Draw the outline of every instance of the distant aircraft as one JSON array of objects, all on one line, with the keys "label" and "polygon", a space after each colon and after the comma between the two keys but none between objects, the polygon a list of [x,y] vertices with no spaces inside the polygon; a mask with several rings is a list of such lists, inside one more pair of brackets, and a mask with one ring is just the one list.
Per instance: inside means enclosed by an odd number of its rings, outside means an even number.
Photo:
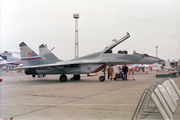
[{"label": "distant aircraft", "polygon": [[1,57],[0,58],[0,64],[3,64],[7,62]]},{"label": "distant aircraft", "polygon": [[13,56],[13,53],[20,54],[16,52],[3,51],[5,52],[0,53],[0,57],[1,57],[8,62],[11,61],[20,61],[21,60],[20,56],[18,57]]},{"label": "distant aircraft", "polygon": [[21,64],[21,61],[12,61],[8,62],[1,57],[0,58],[0,66],[11,65],[17,65]]},{"label": "distant aircraft", "polygon": [[130,37],[130,33],[127,33],[124,37],[118,40],[117,40],[111,45],[103,50],[99,52],[95,53],[85,56],[70,60],[67,61],[57,60],[57,62],[51,61],[54,59],[47,59],[48,54],[45,58],[39,56],[23,42],[19,44],[20,48],[20,50],[21,60],[24,61],[23,66],[26,75],[31,75],[34,77],[39,74],[61,74],[60,78],[59,78],[61,82],[66,82],[68,77],[64,74],[74,74],[74,79],[78,80],[79,78],[80,80],[80,74],[86,74],[95,73],[103,69],[104,69],[104,76],[100,76],[98,80],[103,81],[105,80],[105,69],[107,65],[124,64],[142,64],[153,63],[162,62],[163,60],[156,57],[153,57],[146,54],[141,54],[135,53],[131,54],[127,54],[127,52],[117,53],[112,53],[112,49],[118,45],[120,43],[124,41]]}]

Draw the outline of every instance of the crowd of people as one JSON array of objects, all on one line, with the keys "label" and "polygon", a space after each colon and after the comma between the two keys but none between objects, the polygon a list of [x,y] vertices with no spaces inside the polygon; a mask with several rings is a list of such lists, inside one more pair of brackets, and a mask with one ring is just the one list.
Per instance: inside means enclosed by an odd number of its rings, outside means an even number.
[{"label": "crowd of people", "polygon": [[[5,66],[0,66],[0,72],[9,72],[10,70],[10,72],[14,71],[14,68],[15,70],[18,66],[11,65],[7,65]],[[17,73],[23,73],[23,70],[21,69],[16,70]]]}]

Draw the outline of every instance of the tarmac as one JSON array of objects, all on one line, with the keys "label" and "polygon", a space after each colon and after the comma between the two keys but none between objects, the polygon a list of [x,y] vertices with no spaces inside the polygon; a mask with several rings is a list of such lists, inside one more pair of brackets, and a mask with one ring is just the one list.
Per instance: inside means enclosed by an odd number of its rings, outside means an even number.
[{"label": "tarmac", "polygon": [[[99,76],[93,76],[87,77],[87,75],[82,75],[81,80],[68,80],[67,82],[59,82],[59,75],[48,75],[44,78],[39,78],[37,77],[33,78],[22,73],[0,73],[0,78],[3,79],[0,83],[0,119],[6,120],[10,120],[11,117],[14,120],[131,120],[138,103],[143,92],[146,88],[164,78],[157,78],[155,73],[144,74],[146,73],[135,73],[134,75],[135,81],[125,81],[120,79],[115,81],[107,79],[103,82],[98,81]],[[174,120],[180,120],[180,100],[177,101],[178,105],[176,111],[173,115]],[[179,74],[176,78],[172,78],[180,89],[180,78]],[[152,118],[157,120],[161,115],[153,115]],[[151,119],[151,115],[143,118],[146,119]],[[67,75],[68,79],[72,78],[72,75]]]}]

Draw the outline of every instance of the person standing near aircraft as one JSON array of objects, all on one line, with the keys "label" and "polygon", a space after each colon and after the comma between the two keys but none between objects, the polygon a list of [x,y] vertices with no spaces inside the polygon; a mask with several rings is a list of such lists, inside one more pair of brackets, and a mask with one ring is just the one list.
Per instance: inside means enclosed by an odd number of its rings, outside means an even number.
[{"label": "person standing near aircraft", "polygon": [[107,69],[108,75],[108,80],[109,78],[109,71],[110,67],[109,65]]},{"label": "person standing near aircraft", "polygon": [[125,80],[127,80],[128,66],[127,68],[126,63],[123,67],[124,79]]},{"label": "person standing near aircraft", "polygon": [[111,81],[113,78],[114,70],[113,66],[110,65],[109,71],[110,79]]}]

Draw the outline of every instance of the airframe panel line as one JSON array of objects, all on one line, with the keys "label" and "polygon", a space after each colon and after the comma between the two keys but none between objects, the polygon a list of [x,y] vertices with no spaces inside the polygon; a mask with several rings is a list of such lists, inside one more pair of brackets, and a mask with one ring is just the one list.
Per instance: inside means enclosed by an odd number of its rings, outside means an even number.
[{"label": "airframe panel line", "polygon": [[155,104],[162,116],[164,120],[170,120],[168,116],[162,106],[157,97],[154,93],[153,91],[151,97],[152,98]]},{"label": "airframe panel line", "polygon": [[174,113],[176,108],[173,102],[167,92],[163,86],[164,85],[158,85],[158,87],[165,100],[170,108],[172,113]]},{"label": "airframe panel line", "polygon": [[180,98],[180,91],[173,79],[170,79],[170,81],[174,87],[176,91]]},{"label": "airframe panel line", "polygon": [[162,104],[166,112],[171,120],[173,120],[172,112],[170,110],[168,106],[160,92],[160,91],[156,88],[154,91]]}]

